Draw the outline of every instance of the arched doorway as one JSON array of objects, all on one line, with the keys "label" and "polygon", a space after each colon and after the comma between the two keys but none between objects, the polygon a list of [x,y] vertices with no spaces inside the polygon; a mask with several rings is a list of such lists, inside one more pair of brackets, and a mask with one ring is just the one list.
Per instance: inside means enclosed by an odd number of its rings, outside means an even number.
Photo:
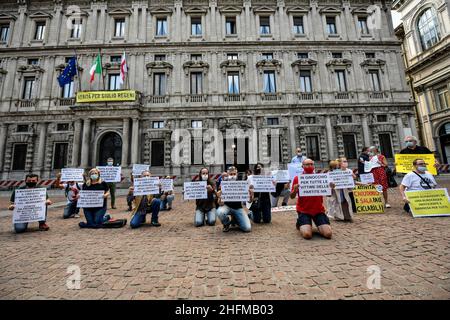
[{"label": "arched doorway", "polygon": [[442,153],[442,157],[445,164],[450,164],[450,122],[443,124],[439,131],[439,139],[441,147]]},{"label": "arched doorway", "polygon": [[122,140],[119,134],[113,132],[109,132],[102,137],[99,144],[99,150],[98,165],[103,166],[107,164],[107,159],[111,157],[114,159],[114,165],[118,165],[121,164],[122,146]]}]

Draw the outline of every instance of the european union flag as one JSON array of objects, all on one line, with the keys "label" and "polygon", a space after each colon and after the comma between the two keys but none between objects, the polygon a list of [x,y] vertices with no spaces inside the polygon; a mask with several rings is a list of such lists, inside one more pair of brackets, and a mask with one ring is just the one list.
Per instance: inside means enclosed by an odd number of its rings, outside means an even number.
[{"label": "european union flag", "polygon": [[60,87],[63,87],[71,82],[73,77],[77,74],[77,68],[76,57],[72,57],[69,61],[68,64],[61,74],[58,78],[58,80]]}]

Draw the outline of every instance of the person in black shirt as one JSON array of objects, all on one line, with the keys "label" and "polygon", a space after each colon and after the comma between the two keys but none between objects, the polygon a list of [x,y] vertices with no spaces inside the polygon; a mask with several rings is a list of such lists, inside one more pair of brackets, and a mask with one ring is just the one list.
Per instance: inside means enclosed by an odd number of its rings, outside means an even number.
[{"label": "person in black shirt", "polygon": [[358,176],[362,174],[365,174],[364,165],[365,161],[369,161],[370,157],[369,156],[370,150],[369,152],[369,147],[364,147],[361,152],[358,159]]},{"label": "person in black shirt", "polygon": [[400,154],[432,154],[434,153],[427,148],[422,146],[418,146],[417,143],[417,138],[413,136],[406,136],[405,139],[405,143],[406,147],[400,151]]},{"label": "person in black shirt", "polygon": [[[256,223],[261,223],[261,218],[264,223],[271,223],[271,201],[269,192],[255,192],[254,195],[254,199],[250,208],[250,218]],[[264,175],[264,167],[262,163],[257,163],[254,168],[254,175]],[[253,190],[252,179],[249,177],[250,189]]]}]

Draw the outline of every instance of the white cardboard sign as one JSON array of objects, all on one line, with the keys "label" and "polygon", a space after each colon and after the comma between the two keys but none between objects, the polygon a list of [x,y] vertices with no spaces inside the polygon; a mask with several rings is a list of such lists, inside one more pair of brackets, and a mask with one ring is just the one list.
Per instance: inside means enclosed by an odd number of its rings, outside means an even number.
[{"label": "white cardboard sign", "polygon": [[104,191],[102,190],[80,190],[80,197],[77,202],[77,207],[82,208],[96,208],[103,207],[104,203]]},{"label": "white cardboard sign", "polygon": [[184,182],[184,200],[186,200],[207,199],[207,191],[206,187],[207,185],[207,181],[196,181],[194,182]]},{"label": "white cardboard sign", "polygon": [[325,173],[326,174],[303,174],[299,175],[299,196],[324,196],[331,195],[331,191],[329,175]]},{"label": "white cardboard sign", "polygon": [[15,190],[15,198],[13,216],[13,223],[25,223],[45,220],[46,206],[46,195],[47,190],[44,188],[33,188],[29,189],[19,189]]},{"label": "white cardboard sign", "polygon": [[114,183],[115,182],[121,182],[121,167],[117,166],[98,166],[97,168],[100,172],[100,177],[103,181],[108,182]]},{"label": "white cardboard sign", "polygon": [[223,201],[232,202],[240,202],[249,201],[248,185],[247,181],[221,181],[221,197]]}]

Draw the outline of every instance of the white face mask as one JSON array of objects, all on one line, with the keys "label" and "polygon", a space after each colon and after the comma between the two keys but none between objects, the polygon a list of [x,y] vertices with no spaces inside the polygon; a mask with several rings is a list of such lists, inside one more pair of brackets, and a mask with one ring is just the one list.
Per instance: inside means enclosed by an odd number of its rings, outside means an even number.
[{"label": "white face mask", "polygon": [[202,180],[208,180],[209,176],[210,175],[205,174],[201,176],[202,178]]},{"label": "white face mask", "polygon": [[235,181],[237,178],[237,176],[229,176],[228,179],[230,181]]},{"label": "white face mask", "polygon": [[107,162],[108,165],[111,166],[113,165],[113,162]]}]

